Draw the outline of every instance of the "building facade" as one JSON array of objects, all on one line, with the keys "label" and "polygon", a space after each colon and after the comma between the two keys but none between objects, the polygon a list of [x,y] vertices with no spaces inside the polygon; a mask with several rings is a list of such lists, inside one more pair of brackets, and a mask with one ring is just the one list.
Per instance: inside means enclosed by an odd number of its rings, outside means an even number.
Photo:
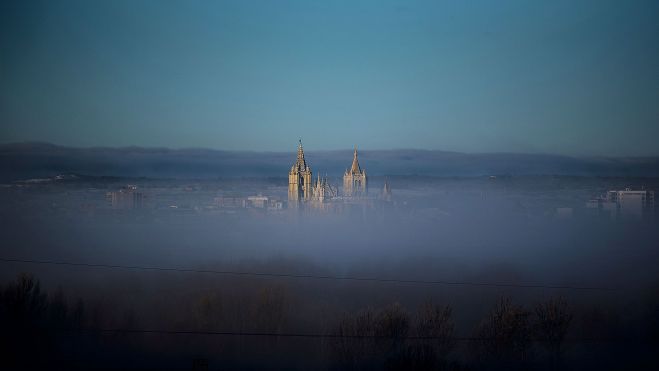
[{"label": "building facade", "polygon": [[634,190],[627,188],[624,190],[612,190],[607,192],[607,201],[608,201],[617,205],[617,211],[620,217],[642,218],[645,217],[653,217],[655,212],[655,196],[654,191],[644,190]]},{"label": "building facade", "polygon": [[109,192],[105,195],[112,209],[119,209],[130,210],[139,209],[143,208],[144,204],[144,196],[138,189],[136,185],[128,185],[117,191]]}]

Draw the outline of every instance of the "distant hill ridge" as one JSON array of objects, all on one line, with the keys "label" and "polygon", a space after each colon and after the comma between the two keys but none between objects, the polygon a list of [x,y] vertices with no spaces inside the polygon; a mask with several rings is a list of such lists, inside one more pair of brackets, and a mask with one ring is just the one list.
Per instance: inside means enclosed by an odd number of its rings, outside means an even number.
[{"label": "distant hill ridge", "polygon": [[[194,148],[182,149],[135,147],[92,147],[84,148],[60,146],[48,143],[28,143],[0,144],[0,176],[4,181],[36,177],[51,176],[62,173],[73,173],[97,176],[118,176],[168,178],[192,178],[285,176],[295,159],[295,151],[285,152],[230,151]],[[360,150],[360,162],[369,175],[479,176],[490,175],[547,175],[659,177],[659,157],[575,157],[545,154],[503,153],[465,153],[434,150],[398,149],[394,150]],[[315,173],[339,175],[351,164],[352,150],[316,151],[305,149],[307,160]]]}]

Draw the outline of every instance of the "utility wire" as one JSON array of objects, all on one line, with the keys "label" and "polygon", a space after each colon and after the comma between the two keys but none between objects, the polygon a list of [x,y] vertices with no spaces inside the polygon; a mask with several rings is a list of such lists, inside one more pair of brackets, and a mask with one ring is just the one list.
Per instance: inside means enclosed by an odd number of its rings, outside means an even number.
[{"label": "utility wire", "polygon": [[[55,331],[66,332],[109,333],[144,334],[177,335],[241,336],[254,337],[306,338],[337,339],[390,339],[421,340],[443,340],[466,341],[477,341],[502,340],[496,337],[435,336],[405,336],[399,337],[387,335],[354,335],[307,333],[287,333],[265,332],[218,331],[190,330],[143,329],[132,329],[116,328],[112,329],[104,328],[63,328]],[[596,343],[601,342],[629,342],[631,339],[619,338],[565,338],[565,342],[585,343],[590,342]],[[553,341],[553,339],[545,338],[529,338],[529,341],[538,342]],[[641,342],[655,342],[651,340]]]},{"label": "utility wire", "polygon": [[416,284],[433,285],[453,285],[470,286],[493,287],[504,287],[538,289],[592,290],[601,291],[614,291],[619,289],[607,287],[560,285],[530,284],[498,283],[492,282],[457,281],[431,280],[399,279],[394,279],[371,277],[341,276],[302,274],[275,273],[201,269],[147,266],[90,263],[63,261],[22,259],[6,258],[0,257],[0,262],[66,266],[95,268],[118,269],[194,273],[245,276],[284,278],[330,280],[359,281],[389,283]]}]

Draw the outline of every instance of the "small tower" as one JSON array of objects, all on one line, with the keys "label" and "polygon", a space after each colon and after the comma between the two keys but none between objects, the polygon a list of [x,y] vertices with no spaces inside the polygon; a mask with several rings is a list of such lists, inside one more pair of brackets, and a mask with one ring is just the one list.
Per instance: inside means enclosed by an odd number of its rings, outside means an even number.
[{"label": "small tower", "polygon": [[387,180],[385,178],[385,181],[381,196],[382,201],[391,202],[392,198],[392,194],[391,189]]},{"label": "small tower", "polygon": [[344,196],[351,197],[365,195],[367,191],[367,179],[365,170],[361,170],[358,160],[357,146],[354,149],[353,161],[350,169],[344,173],[343,182],[343,192]]},{"label": "small tower", "polygon": [[331,199],[338,195],[336,189],[331,186],[328,181],[327,176],[321,178],[319,174],[312,190],[312,198],[313,200],[321,203]]},{"label": "small tower", "polygon": [[313,187],[312,192],[312,199],[310,203],[311,208],[316,210],[325,211],[332,209],[332,205],[330,201],[335,197],[338,196],[337,190],[330,185],[326,175],[323,179],[319,175]]},{"label": "small tower", "polygon": [[312,194],[312,172],[310,167],[306,163],[303,148],[300,140],[299,142],[296,161],[289,172],[289,178],[288,195],[289,205],[296,206],[299,201],[306,201],[310,199]]},{"label": "small tower", "polygon": [[312,193],[314,195],[312,196],[315,201],[324,202],[325,198],[325,183],[323,178],[322,180],[319,173],[316,184],[314,185]]}]

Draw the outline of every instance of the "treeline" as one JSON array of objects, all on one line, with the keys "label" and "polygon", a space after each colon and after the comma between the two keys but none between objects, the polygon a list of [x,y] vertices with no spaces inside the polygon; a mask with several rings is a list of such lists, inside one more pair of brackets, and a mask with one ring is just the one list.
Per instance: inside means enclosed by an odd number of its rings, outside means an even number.
[{"label": "treeline", "polygon": [[452,308],[427,302],[421,305],[415,313],[410,314],[397,303],[378,310],[368,309],[345,317],[339,322],[333,334],[338,336],[333,345],[335,359],[342,369],[379,369],[383,368],[401,370],[418,369],[427,370],[463,368],[449,357],[459,341],[467,343],[472,366],[526,369],[533,365],[532,346],[536,342],[548,358],[543,361],[556,365],[560,363],[562,348],[572,317],[566,301],[561,298],[553,298],[536,306],[531,312],[522,306],[513,304],[510,298],[505,297],[500,299],[477,327],[472,337],[457,337],[452,319]]},{"label": "treeline", "polygon": [[49,294],[41,290],[40,283],[33,276],[26,274],[21,274],[16,280],[3,286],[0,292],[0,326],[2,333],[0,337],[0,367],[9,369],[48,368],[51,361],[61,356],[60,352],[68,348],[72,348],[80,344],[66,344],[73,338],[69,336],[61,336],[67,332],[83,329],[85,310],[82,300],[78,300],[75,305],[70,306],[61,290],[53,294]]},{"label": "treeline", "polygon": [[[144,325],[133,312],[122,313],[118,322],[104,321],[98,308],[90,308],[80,299],[68,299],[61,290],[51,293],[44,292],[36,278],[28,274],[23,274],[0,288],[0,369],[99,369],[104,368],[187,368],[211,365],[209,369],[280,368],[309,368],[309,363],[299,363],[300,359],[311,359],[312,368],[346,370],[489,370],[566,369],[603,368],[597,357],[625,356],[628,350],[657,340],[657,317],[646,318],[648,330],[637,343],[630,338],[618,338],[610,323],[596,319],[602,313],[594,310],[580,320],[581,331],[575,331],[575,312],[566,299],[555,297],[529,307],[514,302],[508,297],[501,297],[467,336],[459,334],[454,323],[454,307],[429,301],[410,311],[399,303],[347,313],[329,323],[315,339],[292,339],[281,336],[200,336],[203,340],[191,340],[190,336],[165,340],[139,333]],[[299,302],[283,289],[266,287],[257,292],[253,302],[242,298],[203,294],[194,303],[170,303],[185,308],[191,321],[180,319],[162,327],[167,329],[206,332],[221,331],[231,320],[228,308],[242,309],[241,320],[246,327],[234,324],[234,328],[247,328],[246,332],[279,333],[304,332],[305,324],[291,324]],[[656,354],[632,358],[626,364],[636,369],[651,368],[658,365]],[[580,358],[576,365],[569,364],[576,356],[565,357],[568,351],[573,353],[588,350],[592,354]],[[159,358],[184,359],[179,363],[169,363]],[[582,343],[597,344],[594,351]],[[574,334],[587,334],[587,337],[575,338]],[[108,307],[104,311],[111,312],[116,308]]]}]

